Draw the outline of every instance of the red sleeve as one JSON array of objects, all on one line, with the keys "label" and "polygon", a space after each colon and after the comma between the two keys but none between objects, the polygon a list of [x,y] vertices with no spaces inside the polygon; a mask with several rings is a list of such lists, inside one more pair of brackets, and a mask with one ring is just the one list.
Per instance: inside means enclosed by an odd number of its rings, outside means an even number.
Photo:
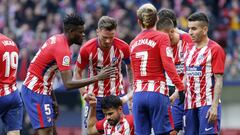
[{"label": "red sleeve", "polygon": [[182,36],[182,40],[186,41],[188,43],[192,43],[192,40],[190,35],[186,33],[185,33],[180,36]]},{"label": "red sleeve", "polygon": [[134,135],[134,127],[133,116],[131,115],[127,115],[126,118],[130,126],[130,134],[133,135]]},{"label": "red sleeve", "polygon": [[122,50],[124,55],[124,59],[129,59],[130,57],[130,49],[128,44],[124,44],[123,50]]},{"label": "red sleeve", "polygon": [[123,61],[126,62],[124,63],[128,65],[129,63],[130,65],[130,48],[128,44],[123,44],[124,46],[122,52],[123,50],[123,56],[124,54]]},{"label": "red sleeve", "polygon": [[86,49],[86,47],[82,47],[79,52],[79,54],[76,64],[78,67],[82,69],[86,67],[89,61],[89,55]]},{"label": "red sleeve", "polygon": [[60,71],[71,70],[71,64],[70,66],[71,61],[71,57],[69,56],[71,56],[71,52],[70,52],[69,48],[66,48],[56,47],[54,51],[55,52],[52,52],[55,59],[57,63],[57,65]]},{"label": "red sleeve", "polygon": [[178,89],[180,91],[184,90],[185,89],[183,83],[182,83],[180,78],[177,73],[175,66],[172,60],[173,55],[172,48],[170,46],[170,40],[168,36],[164,34],[162,35],[161,36],[161,41],[160,39],[159,44],[160,54],[164,70],[166,71],[172,81]]},{"label": "red sleeve", "polygon": [[222,74],[224,73],[224,69],[225,65],[224,67],[225,61],[225,53],[223,49],[219,46],[215,46],[217,47],[214,47],[212,51],[213,51],[212,58],[212,63],[213,73],[218,74],[216,73]]},{"label": "red sleeve", "polygon": [[104,134],[104,123],[106,120],[107,119],[102,119],[104,120],[101,120],[97,122],[96,123],[95,125],[97,130],[98,130],[99,133]]}]

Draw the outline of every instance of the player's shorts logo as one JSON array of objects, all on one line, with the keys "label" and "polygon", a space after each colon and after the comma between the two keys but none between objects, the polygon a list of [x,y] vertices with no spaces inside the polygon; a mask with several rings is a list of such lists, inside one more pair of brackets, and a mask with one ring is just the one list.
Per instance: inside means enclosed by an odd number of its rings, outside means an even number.
[{"label": "player's shorts logo", "polygon": [[211,128],[205,128],[205,131],[209,131],[214,127],[209,127]]}]

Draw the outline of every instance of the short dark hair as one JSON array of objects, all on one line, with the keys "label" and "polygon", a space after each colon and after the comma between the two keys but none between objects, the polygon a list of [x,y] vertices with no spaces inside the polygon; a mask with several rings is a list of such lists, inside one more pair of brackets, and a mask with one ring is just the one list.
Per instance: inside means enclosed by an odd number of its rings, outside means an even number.
[{"label": "short dark hair", "polygon": [[174,24],[170,18],[166,17],[163,18],[162,16],[157,22],[156,26],[157,30],[169,29],[174,28]]},{"label": "short dark hair", "polygon": [[78,15],[74,13],[70,14],[69,14],[64,17],[63,22],[64,31],[68,31],[72,29],[76,29],[74,28],[80,25],[81,25],[83,26],[85,22],[84,22],[83,18]]},{"label": "short dark hair", "polygon": [[160,10],[157,14],[159,19],[167,17],[171,19],[174,25],[174,27],[177,27],[177,18],[173,10],[164,8]]},{"label": "short dark hair", "polygon": [[204,23],[204,24],[208,26],[209,21],[207,15],[205,13],[201,12],[196,12],[192,14],[188,17],[188,21],[200,21]]},{"label": "short dark hair", "polygon": [[98,29],[101,29],[112,30],[117,28],[117,23],[116,19],[113,18],[108,16],[103,16],[99,19],[98,24]]},{"label": "short dark hair", "polygon": [[120,107],[118,106],[122,106],[122,102],[120,98],[116,96],[112,95],[104,97],[103,96],[101,103],[102,110],[103,109],[108,109],[112,108],[116,109]]}]

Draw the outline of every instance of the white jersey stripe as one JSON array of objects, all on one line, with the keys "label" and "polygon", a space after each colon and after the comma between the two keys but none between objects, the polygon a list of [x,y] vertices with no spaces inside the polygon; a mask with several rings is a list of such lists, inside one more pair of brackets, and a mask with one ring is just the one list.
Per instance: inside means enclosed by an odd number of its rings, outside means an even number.
[{"label": "white jersey stripe", "polygon": [[195,88],[196,99],[197,100],[193,103],[196,104],[196,107],[200,107],[201,105],[201,95],[199,94],[201,94],[200,90],[201,90],[200,86],[200,82],[199,77],[195,77],[197,78],[194,78],[195,85],[193,86],[195,86],[194,90]]},{"label": "white jersey stripe", "polygon": [[148,83],[148,91],[152,91],[152,93],[155,89],[154,88],[155,82],[153,80],[149,80]]},{"label": "white jersey stripe", "polygon": [[211,63],[212,59],[212,55],[210,50],[207,55],[206,71],[206,77],[205,75],[206,79],[206,99],[207,105],[211,105],[212,103],[212,97],[213,99],[212,95],[212,91],[211,88],[213,84],[212,83],[211,78],[212,80],[211,76],[212,70],[212,65]]},{"label": "white jersey stripe", "polygon": [[[165,96],[166,86],[165,87],[166,83],[164,81],[160,81],[160,93],[164,94]],[[168,94],[167,93],[167,95],[168,95]]]},{"label": "white jersey stripe", "polygon": [[3,86],[5,93],[5,95],[7,95],[11,93],[10,88],[9,90],[9,85],[8,84],[4,84]]},{"label": "white jersey stripe", "polygon": [[13,86],[12,84],[12,87],[13,91],[17,90],[17,87],[15,83]]},{"label": "white jersey stripe", "polygon": [[193,60],[193,55],[196,49],[195,45],[192,50],[191,48],[191,52],[190,50],[189,55],[186,61],[186,65],[190,65],[192,58]]},{"label": "white jersey stripe", "polygon": [[[33,88],[37,82],[38,80],[39,79],[35,76],[33,76],[33,77],[30,81],[30,83],[26,86],[30,89],[33,90]],[[27,80],[26,78],[25,80]]]},{"label": "white jersey stripe", "polygon": [[[123,78],[122,74],[119,74],[119,77],[120,81],[119,79],[120,84],[119,85],[119,89],[121,92],[121,94],[125,93],[124,90],[124,88],[123,83],[120,82],[123,82]],[[125,57],[124,56],[124,55],[122,51],[120,50],[119,49],[121,60]],[[122,67],[121,69],[121,64],[119,64],[118,70],[119,68],[119,73],[123,72],[121,71]],[[121,62],[122,62],[123,61],[121,61]]]},{"label": "white jersey stripe", "polygon": [[[92,62],[93,64],[92,59],[92,52],[89,56],[89,67],[90,71],[89,69],[90,75],[91,78],[94,74],[93,71],[93,66]],[[93,93],[94,85],[95,84],[90,84],[88,88],[88,92],[91,93]]]},{"label": "white jersey stripe", "polygon": [[44,73],[43,77],[43,81],[44,85],[42,86],[44,86],[43,91],[44,95],[48,93],[48,89],[50,88],[46,87],[49,85],[47,84],[52,83],[53,78],[52,81],[51,79],[49,83],[49,81],[49,78],[53,76],[54,76],[55,73],[52,75],[51,76],[52,72],[56,72],[53,70],[57,69],[57,65],[52,65],[54,66],[49,67],[45,73]]},{"label": "white jersey stripe", "polygon": [[[115,88],[116,84],[116,78],[111,78],[110,81],[110,93],[115,95],[116,87]],[[112,61],[115,56],[115,53],[114,48],[112,45],[111,48],[109,52],[110,56],[110,62],[112,65]]]},{"label": "white jersey stripe", "polygon": [[142,81],[141,80],[137,80],[136,83],[136,88],[135,92],[143,91],[142,90]]},{"label": "white jersey stripe", "polygon": [[[98,61],[98,66],[103,67],[103,64],[104,60],[103,62],[104,58],[103,57],[103,53],[101,49],[99,48],[97,49]],[[100,95],[104,95],[104,81],[98,81],[98,94],[96,95],[102,96]]]},{"label": "white jersey stripe", "polygon": [[185,105],[185,109],[186,108],[192,108],[192,103],[191,105],[192,101],[192,98],[190,90],[190,88],[187,88],[186,97],[187,101],[186,99],[187,105],[187,107]]},{"label": "white jersey stripe", "polygon": [[131,134],[131,130],[130,126],[128,122],[124,117],[123,120],[123,124],[124,122],[123,126],[124,132],[123,130],[123,135],[130,135]]},{"label": "white jersey stripe", "polygon": [[[196,103],[196,107],[200,107],[201,105],[201,90],[205,90],[203,89],[201,89],[200,84],[201,81],[203,81],[199,79],[201,78],[197,77],[194,77],[194,79],[195,85],[194,83],[195,88],[193,89],[195,89],[196,99],[194,103],[195,105]],[[200,66],[200,65],[204,60],[205,59],[204,54],[207,48],[207,46],[206,46],[202,48],[196,57],[197,57],[195,62],[194,66]],[[204,75],[203,77],[201,79],[204,79]]]}]

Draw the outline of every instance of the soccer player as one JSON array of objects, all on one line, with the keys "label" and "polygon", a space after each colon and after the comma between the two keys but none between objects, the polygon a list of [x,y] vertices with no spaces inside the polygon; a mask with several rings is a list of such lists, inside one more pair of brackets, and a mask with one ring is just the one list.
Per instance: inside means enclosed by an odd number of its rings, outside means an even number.
[{"label": "soccer player", "polygon": [[112,95],[108,96],[102,98],[101,102],[101,106],[102,110],[104,113],[105,117],[103,120],[97,121],[96,116],[96,107],[97,101],[93,94],[92,96],[89,96],[89,100],[90,110],[88,120],[88,127],[87,125],[88,134],[91,135],[101,134],[108,135],[134,135],[134,131],[133,116],[131,115],[124,115],[123,113],[122,106],[122,102],[120,98],[116,96]]},{"label": "soccer player", "polygon": [[20,135],[20,130],[22,129],[23,115],[23,103],[16,85],[16,75],[18,64],[18,54],[19,52],[16,44],[9,38],[4,35],[0,34],[0,117],[3,122],[4,126],[6,127],[7,135]]},{"label": "soccer player", "polygon": [[178,89],[181,103],[183,103],[184,98],[184,94],[183,92],[185,88],[178,75],[172,60],[172,50],[170,46],[170,40],[167,34],[157,31],[154,29],[157,18],[157,10],[153,5],[148,3],[141,6],[137,11],[138,23],[142,30],[142,32],[132,41],[130,45],[132,66],[133,70],[134,82],[133,109],[132,107],[133,112],[135,129],[135,135],[149,135],[152,127],[155,134],[169,134],[173,129],[173,124],[171,115],[169,95],[169,90],[166,84],[166,80],[164,72],[167,72],[170,78]]},{"label": "soccer player", "polygon": [[[125,94],[123,86],[123,77],[121,73],[121,63],[124,62],[127,67],[128,78],[131,85],[132,83],[132,72],[130,62],[130,52],[129,45],[120,39],[116,37],[117,22],[114,18],[107,16],[102,16],[98,22],[97,37],[90,40],[85,43],[80,50],[78,58],[75,69],[75,75],[76,79],[82,79],[82,73],[86,73],[86,66],[88,66],[88,78],[98,74],[100,69],[104,68],[106,66],[114,65],[118,70],[117,75],[116,73],[116,78],[112,78],[101,81],[96,82],[87,86],[83,94],[84,99],[88,102],[88,98],[89,94],[94,94],[97,98],[98,102],[97,103],[97,119],[101,121],[104,117],[100,104],[103,97],[111,95],[121,96]],[[123,104],[123,110],[124,114],[128,114],[129,112],[127,104]],[[88,105],[86,105],[86,111],[85,118],[87,118],[88,110]]]},{"label": "soccer player", "polygon": [[[175,13],[172,10],[163,8],[165,9],[161,9],[158,13],[158,19],[159,19],[156,26],[158,31],[162,31],[168,34],[170,39],[171,45],[172,50],[173,48],[173,59],[177,72],[183,82],[184,80],[184,55],[190,46],[192,42],[191,38],[189,34],[178,29],[177,26],[177,22]],[[172,110],[172,114],[174,123],[174,130],[176,130],[172,132],[182,132],[183,130],[183,123],[184,109],[184,105],[182,104],[179,105],[179,101],[180,102],[178,98],[176,100],[177,94],[177,92],[174,93],[175,89],[174,85],[168,76],[169,75],[166,75],[167,81],[166,81],[169,88],[170,94],[170,99],[176,99],[175,101],[171,101],[173,102],[171,110]]]},{"label": "soccer player", "polygon": [[200,12],[196,12],[188,17],[188,23],[189,33],[195,45],[189,50],[185,60],[186,76],[187,87],[186,94],[185,104],[184,106],[186,110],[186,121],[185,134],[188,135],[219,134],[220,130],[221,109],[220,98],[222,89],[223,81],[224,68],[225,58],[225,53],[221,46],[212,40],[208,38],[207,31],[208,33],[208,19],[205,14]]},{"label": "soccer player", "polygon": [[22,87],[22,95],[25,106],[30,118],[33,128],[36,129],[39,135],[49,135],[53,134],[54,124],[54,119],[58,112],[53,105],[55,103],[52,85],[54,77],[55,77],[56,71],[60,71],[61,77],[65,87],[69,89],[79,88],[90,84],[91,83],[108,78],[115,73],[115,68],[111,66],[106,67],[102,69],[98,75],[92,77],[87,79],[77,80],[72,80],[72,73],[70,63],[71,52],[70,51],[70,46],[73,44],[81,45],[84,34],[84,21],[77,14],[71,14],[66,16],[63,21],[64,27],[64,33],[51,36],[43,45],[38,52],[31,62],[27,75]]}]

